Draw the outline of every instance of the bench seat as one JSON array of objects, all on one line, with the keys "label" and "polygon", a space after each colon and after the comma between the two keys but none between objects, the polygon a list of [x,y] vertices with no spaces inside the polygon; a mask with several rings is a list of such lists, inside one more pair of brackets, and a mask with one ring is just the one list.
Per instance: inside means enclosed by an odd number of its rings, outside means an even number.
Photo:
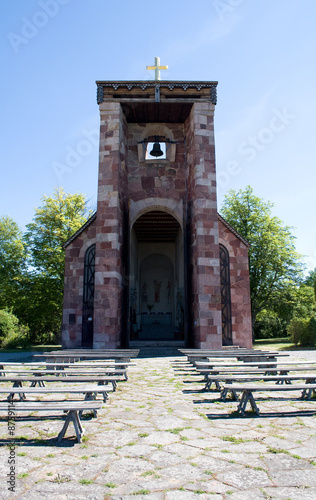
[{"label": "bench seat", "polygon": [[[211,372],[209,371],[205,372],[205,389],[206,391],[210,390],[213,382],[214,382],[217,390],[221,390],[219,382],[222,381],[228,383],[235,381],[256,380],[275,380],[279,383],[291,383],[291,380],[300,379],[308,380],[308,378],[312,379],[316,379],[316,371],[311,373],[293,373],[289,374],[289,370],[295,372],[300,370],[285,368],[276,368],[272,370],[261,370],[227,371],[219,371],[215,370]],[[315,366],[311,369],[315,370]]]},{"label": "bench seat", "polygon": [[6,412],[9,419],[13,418],[17,412],[32,412],[36,411],[55,412],[61,411],[62,412],[67,412],[66,418],[62,429],[58,435],[57,441],[60,442],[63,438],[71,421],[73,423],[78,443],[81,443],[84,432],[80,419],[80,412],[87,410],[97,411],[102,407],[102,402],[92,401],[81,401],[83,402],[73,401],[49,402],[50,401],[40,402],[30,402],[24,401],[22,402],[18,402],[10,403],[0,402],[0,412]]},{"label": "bench seat", "polygon": [[19,394],[20,401],[26,401],[26,394],[64,394],[62,393],[71,394],[85,394],[85,400],[95,400],[98,393],[102,394],[103,398],[103,402],[106,402],[108,398],[108,392],[112,391],[113,389],[112,385],[88,385],[79,387],[81,386],[76,387],[72,386],[66,387],[52,387],[48,388],[39,386],[31,387],[25,387],[18,389],[10,388],[6,388],[0,387],[0,394],[8,394],[7,401],[13,401],[15,394]]}]

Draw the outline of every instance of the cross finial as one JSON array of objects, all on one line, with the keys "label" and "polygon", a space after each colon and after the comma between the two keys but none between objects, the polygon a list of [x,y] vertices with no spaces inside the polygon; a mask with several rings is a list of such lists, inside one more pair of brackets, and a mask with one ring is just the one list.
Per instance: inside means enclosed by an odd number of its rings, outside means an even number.
[{"label": "cross finial", "polygon": [[155,70],[155,80],[160,80],[160,70],[167,70],[168,68],[168,66],[160,66],[160,59],[159,57],[155,57],[155,65],[153,66],[147,66],[146,69],[149,70]]}]

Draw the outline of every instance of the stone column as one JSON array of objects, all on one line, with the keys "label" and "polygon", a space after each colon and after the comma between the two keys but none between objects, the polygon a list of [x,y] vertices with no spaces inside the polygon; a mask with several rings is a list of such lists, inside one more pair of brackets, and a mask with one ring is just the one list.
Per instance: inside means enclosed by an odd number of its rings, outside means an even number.
[{"label": "stone column", "polygon": [[192,324],[194,346],[198,348],[212,348],[216,349],[222,347],[221,305],[220,282],[220,268],[218,236],[215,159],[213,115],[215,106],[210,102],[201,102],[193,105],[190,115],[186,123],[187,139],[187,177],[188,203],[190,207],[191,237],[190,249],[192,269],[192,288],[191,292],[192,314]]},{"label": "stone column", "polygon": [[122,325],[122,262],[121,258],[122,236],[122,196],[121,192],[122,178],[121,168],[125,168],[123,157],[125,140],[124,133],[124,119],[120,103],[114,102],[102,102],[100,106],[101,121],[100,132],[100,146],[97,217],[96,222],[96,244],[95,277],[94,331],[93,348],[119,348]]}]

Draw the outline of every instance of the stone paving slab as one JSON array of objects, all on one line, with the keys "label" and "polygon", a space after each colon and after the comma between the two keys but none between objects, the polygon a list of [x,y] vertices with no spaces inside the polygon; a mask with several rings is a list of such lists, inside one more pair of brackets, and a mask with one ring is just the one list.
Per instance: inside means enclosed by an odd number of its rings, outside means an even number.
[{"label": "stone paving slab", "polygon": [[[313,500],[316,496],[316,401],[296,401],[293,393],[280,393],[278,397],[283,413],[277,413],[274,399],[259,398],[260,418],[249,413],[244,417],[235,417],[236,401],[221,402],[217,391],[203,392],[203,378],[187,370],[186,358],[181,356],[138,357],[135,366],[129,368],[129,380],[119,383],[117,393],[112,393],[95,420],[89,415],[82,420],[86,431],[82,444],[77,444],[71,427],[62,443],[58,444],[56,438],[62,426],[61,417],[49,419],[39,415],[23,416],[16,421],[15,436],[15,457],[17,470],[15,493],[8,491],[7,476],[9,469],[8,429],[6,419],[2,417],[0,424],[0,498],[33,500],[51,498],[59,500],[126,500],[134,498],[153,500],[186,500],[197,499],[264,500],[271,499],[294,500]],[[316,360],[316,351],[291,352],[291,359]]]}]

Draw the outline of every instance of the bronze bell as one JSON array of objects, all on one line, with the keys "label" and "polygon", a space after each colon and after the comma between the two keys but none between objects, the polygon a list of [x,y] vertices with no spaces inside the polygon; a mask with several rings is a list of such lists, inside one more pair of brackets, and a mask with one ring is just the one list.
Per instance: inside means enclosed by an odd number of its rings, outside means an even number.
[{"label": "bronze bell", "polygon": [[155,141],[152,150],[151,149],[150,154],[151,156],[158,157],[163,156],[164,153],[163,152],[160,147],[159,138],[157,137],[155,137]]}]

